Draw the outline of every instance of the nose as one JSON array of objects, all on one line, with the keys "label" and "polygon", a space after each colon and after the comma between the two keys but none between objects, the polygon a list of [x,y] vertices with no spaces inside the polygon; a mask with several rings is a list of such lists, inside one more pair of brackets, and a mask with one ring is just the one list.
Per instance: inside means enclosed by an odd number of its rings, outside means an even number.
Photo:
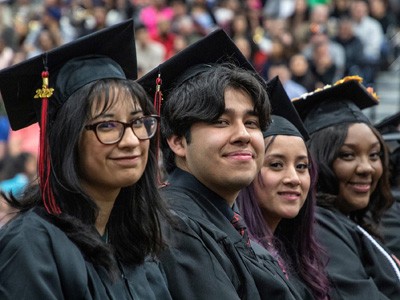
[{"label": "nose", "polygon": [[297,186],[301,184],[301,180],[300,180],[299,176],[294,167],[288,167],[284,178],[283,181],[284,184],[292,185],[293,186]]},{"label": "nose", "polygon": [[369,158],[368,157],[364,157],[360,159],[358,165],[357,163],[356,172],[358,174],[370,174],[374,172],[374,168]]},{"label": "nose", "polygon": [[249,131],[243,122],[238,122],[238,124],[234,127],[233,142],[240,143],[244,143],[246,144],[250,142],[251,140],[251,135]]},{"label": "nose", "polygon": [[140,141],[136,135],[131,127],[127,127],[121,139],[118,144],[119,147],[133,147],[137,146],[140,142]]}]

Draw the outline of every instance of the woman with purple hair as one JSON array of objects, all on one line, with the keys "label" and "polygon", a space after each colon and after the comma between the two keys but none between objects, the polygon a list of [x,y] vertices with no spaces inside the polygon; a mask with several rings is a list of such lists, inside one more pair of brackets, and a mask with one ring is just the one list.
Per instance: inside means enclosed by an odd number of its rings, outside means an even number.
[{"label": "woman with purple hair", "polygon": [[[287,278],[306,299],[310,293],[314,299],[328,299],[328,281],[324,268],[325,263],[323,251],[317,242],[314,233],[314,219],[315,197],[314,189],[317,181],[317,171],[305,143],[308,135],[287,96],[278,80],[274,80],[275,87],[273,88],[271,100],[272,108],[278,100],[280,108],[273,111],[272,122],[267,131],[263,132],[265,144],[265,156],[262,168],[252,183],[241,191],[237,199],[237,203],[248,228],[249,235],[251,239],[265,248],[275,257]],[[279,110],[282,112],[280,117]]]}]

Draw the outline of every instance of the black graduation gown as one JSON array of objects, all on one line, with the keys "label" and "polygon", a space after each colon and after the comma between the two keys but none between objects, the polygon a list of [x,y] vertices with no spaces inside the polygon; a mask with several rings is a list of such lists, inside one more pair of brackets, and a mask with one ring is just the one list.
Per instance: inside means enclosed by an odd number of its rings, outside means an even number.
[{"label": "black graduation gown", "polygon": [[200,183],[194,176],[177,168],[169,177],[169,185],[160,190],[175,215],[175,226],[165,225],[163,234],[170,247],[159,256],[166,273],[173,299],[205,299],[209,300],[240,299],[302,299],[293,286],[286,282],[285,278],[277,263],[267,251],[260,246],[256,250],[263,252],[265,258],[261,260],[255,254],[255,250],[245,245],[245,241],[232,225],[223,212],[228,212],[227,207],[233,213],[226,201]]},{"label": "black graduation gown", "polygon": [[372,242],[368,236],[364,234],[358,225],[339,212],[318,207],[316,216],[317,218],[317,225],[316,229],[318,238],[328,253],[329,257],[327,268],[328,275],[332,285],[331,290],[331,299],[358,299],[362,300],[367,299],[400,299],[400,274],[399,269],[394,260],[391,259],[387,249],[375,240],[379,247]]},{"label": "black graduation gown", "polygon": [[394,190],[393,193],[396,199],[396,200],[393,204],[385,213],[382,217],[380,226],[381,225],[380,229],[384,238],[385,245],[396,255],[396,257],[400,259],[400,190]]},{"label": "black graduation gown", "polygon": [[[291,285],[291,288],[296,290],[297,293],[301,300],[302,299],[313,299],[312,293],[305,283],[299,278],[297,274],[290,272],[288,275],[288,279]],[[276,261],[266,249],[260,245],[252,241],[251,244],[254,251],[258,258],[259,259],[263,262],[265,261],[267,267],[272,264],[275,265]]]},{"label": "black graduation gown", "polygon": [[118,278],[114,283],[109,280],[104,269],[95,267],[85,259],[81,252],[61,230],[41,217],[32,210],[21,214],[0,229],[0,299],[4,300],[27,299],[32,300],[59,299],[114,299],[118,300],[129,299],[171,299],[167,288],[165,276],[159,263],[153,259],[149,259],[143,264],[136,267],[121,266],[125,278]]}]

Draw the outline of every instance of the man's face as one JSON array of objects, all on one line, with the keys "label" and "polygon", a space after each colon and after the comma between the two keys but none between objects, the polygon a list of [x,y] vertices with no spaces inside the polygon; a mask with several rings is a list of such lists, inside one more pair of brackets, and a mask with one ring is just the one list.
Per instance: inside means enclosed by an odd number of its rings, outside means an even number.
[{"label": "man's face", "polygon": [[254,113],[253,102],[249,95],[242,90],[228,88],[225,92],[225,111],[215,123],[209,123],[201,122],[193,124],[191,128],[191,139],[189,144],[185,138],[182,138],[182,152],[178,155],[177,166],[191,173],[201,182],[229,202],[233,202],[240,189],[250,184],[261,167],[264,155],[264,143],[258,116]]}]

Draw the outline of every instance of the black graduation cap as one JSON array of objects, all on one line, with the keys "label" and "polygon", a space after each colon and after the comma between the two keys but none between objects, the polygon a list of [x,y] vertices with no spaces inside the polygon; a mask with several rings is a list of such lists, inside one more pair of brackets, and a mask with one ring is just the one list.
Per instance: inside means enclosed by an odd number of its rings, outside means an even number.
[{"label": "black graduation cap", "polygon": [[393,131],[398,131],[397,127],[399,126],[400,122],[400,111],[396,113],[385,118],[378,123],[374,125],[381,133]]},{"label": "black graduation cap", "polygon": [[205,37],[197,41],[181,51],[137,80],[152,97],[157,94],[157,86],[156,81],[161,79],[161,84],[160,88],[163,96],[163,101],[167,101],[169,92],[185,81],[205,71],[214,64],[225,62],[230,62],[244,69],[250,70],[257,76],[261,83],[265,85],[265,81],[257,74],[251,63],[247,60],[232,40],[223,29],[217,29]]},{"label": "black graduation cap", "polygon": [[400,143],[400,130],[398,129],[400,124],[400,111],[387,117],[382,120],[378,123],[374,125],[380,132],[385,141],[399,141]]},{"label": "black graduation cap", "polygon": [[50,173],[52,169],[50,155],[51,150],[48,145],[46,129],[49,120],[54,118],[59,107],[78,89],[89,83],[100,79],[113,78],[122,78],[137,79],[137,71],[133,21],[129,20],[86,36],[11,67],[0,71],[0,90],[12,129],[17,130],[39,121],[41,126],[40,135],[40,146],[38,168],[40,189],[44,206],[48,213],[57,215],[61,213],[60,207],[54,196],[49,180]]},{"label": "black graduation cap", "polygon": [[386,133],[382,134],[383,139],[387,142],[393,141],[397,141],[400,142],[400,131],[396,132],[394,132]]},{"label": "black graduation cap", "polygon": [[304,125],[285,90],[278,76],[276,76],[267,82],[267,87],[272,109],[271,111],[272,117],[272,121],[270,125],[267,130],[263,132],[264,138],[273,135],[286,135],[297,136],[301,137],[305,140],[309,139],[308,133],[304,126]]},{"label": "black graduation cap", "polygon": [[[41,73],[47,66],[48,74],[49,88],[54,88],[54,93],[49,99],[49,117],[75,90],[92,81],[103,78],[118,78],[125,77],[131,79],[137,79],[137,70],[133,20],[128,20],[123,22],[83,37],[25,61],[0,71],[0,90],[12,129],[17,130],[28,126],[40,120],[41,98],[34,98],[36,91],[42,87]],[[65,68],[56,85],[56,81],[60,70],[68,62],[70,63]],[[69,60],[83,56],[87,58],[71,64]],[[103,56],[96,59],[94,55]],[[121,75],[121,67],[123,72]]]},{"label": "black graduation cap", "polygon": [[329,85],[321,89],[292,100],[292,102],[299,114],[309,134],[330,126],[342,123],[351,122],[360,122],[370,124],[370,119],[360,110],[379,104],[378,100],[375,94],[367,90],[360,82],[360,78],[356,76],[342,79],[333,85]]}]

